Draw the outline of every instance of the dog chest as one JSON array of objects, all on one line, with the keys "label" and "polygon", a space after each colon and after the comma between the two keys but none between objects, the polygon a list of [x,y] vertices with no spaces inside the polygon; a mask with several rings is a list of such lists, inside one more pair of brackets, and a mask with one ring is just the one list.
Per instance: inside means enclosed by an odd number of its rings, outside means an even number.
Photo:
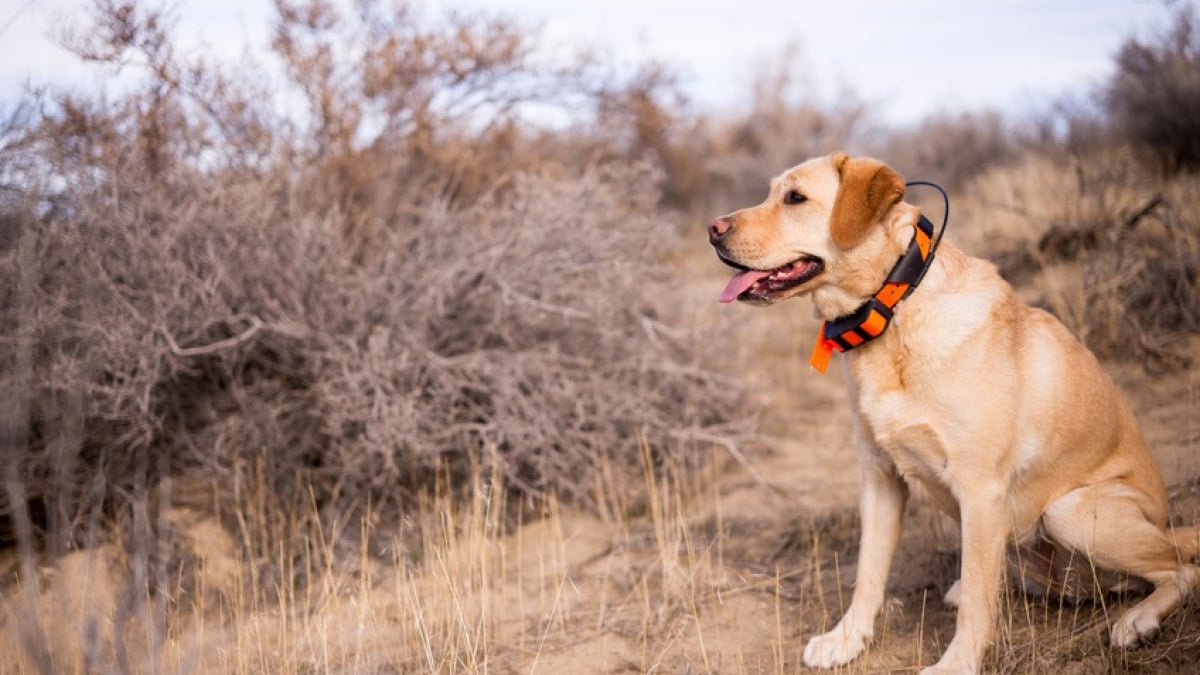
[{"label": "dog chest", "polygon": [[861,409],[873,433],[876,444],[888,454],[899,472],[906,477],[941,483],[941,477],[947,467],[948,459],[944,440],[928,417],[928,410],[902,393],[867,395],[860,401]]}]

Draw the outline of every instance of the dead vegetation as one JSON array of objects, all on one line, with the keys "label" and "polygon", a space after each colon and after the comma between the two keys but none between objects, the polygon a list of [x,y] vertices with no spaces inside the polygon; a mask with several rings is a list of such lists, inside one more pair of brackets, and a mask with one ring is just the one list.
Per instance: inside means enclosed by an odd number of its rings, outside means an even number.
[{"label": "dead vegetation", "polygon": [[1200,124],[1195,113],[1200,105],[1200,29],[1194,7],[1188,3],[1179,3],[1169,26],[1161,28],[1150,39],[1131,38],[1124,43],[1116,56],[1116,72],[1103,90],[1103,102],[1111,118],[1114,132],[1143,151],[1150,165],[1167,174],[1200,169]]},{"label": "dead vegetation", "polygon": [[[347,504],[400,499],[408,504],[438,468],[463,477],[473,462],[498,465],[508,484],[533,496],[549,489],[574,500],[590,500],[588,476],[601,456],[626,466],[639,433],[663,452],[688,441],[693,430],[719,436],[736,415],[731,384],[705,371],[652,302],[666,280],[661,263],[673,241],[672,219],[654,214],[659,175],[645,163],[604,158],[565,165],[553,148],[523,150],[529,133],[516,130],[511,109],[566,76],[533,67],[526,33],[500,20],[460,18],[426,27],[407,6],[381,18],[370,12],[339,31],[349,18],[320,2],[297,8],[282,2],[275,46],[311,110],[295,119],[278,119],[246,89],[171,52],[164,16],[134,6],[99,3],[97,30],[77,52],[105,63],[141,62],[148,71],[142,88],[110,105],[63,97],[42,121],[25,129],[13,156],[35,156],[22,201],[12,201],[7,222],[4,359],[28,367],[4,369],[14,424],[26,430],[21,477],[31,501],[71,522],[135,486],[197,473],[233,486],[251,458],[264,458],[276,491],[301,505],[312,497],[340,512]],[[370,28],[362,61],[336,62],[338,40],[355,40]],[[357,89],[343,74],[364,73]],[[598,96],[573,79],[579,96]]]},{"label": "dead vegetation", "polygon": [[1026,157],[1019,166],[986,172],[975,181],[958,211],[966,211],[965,238],[975,253],[995,260],[1004,276],[1029,300],[1053,312],[1094,351],[1105,357],[1136,360],[1154,369],[1187,367],[1192,361],[1188,339],[1200,329],[1197,312],[1200,302],[1200,211],[1195,200],[1196,178],[1186,174],[1167,179],[1155,178],[1129,150],[1109,149],[1067,158],[1067,170],[1063,170],[1058,157]]},{"label": "dead vegetation", "polygon": [[[1189,91],[1191,71],[1171,66],[1194,51],[1188,13],[1160,46],[1132,41],[1124,49],[1152,69],[1119,59],[1102,122],[1123,133],[1027,136],[993,113],[934,119],[909,130],[882,130],[852,93],[833,104],[805,99],[792,61],[764,71],[740,109],[715,118],[692,110],[660,63],[623,75],[595,55],[546,55],[532,29],[501,16],[427,15],[411,3],[278,2],[272,42],[279,78],[261,64],[229,64],[175,51],[168,10],[105,0],[62,41],[104,75],[123,73],[130,88],[105,95],[53,92],[17,105],[0,125],[0,446],[5,464],[0,504],[3,672],[481,672],[561,672],[584,659],[603,671],[793,672],[804,640],[839,613],[852,572],[854,482],[840,393],[796,381],[811,327],[792,316],[703,311],[695,304],[720,287],[695,221],[760,199],[767,177],[800,159],[842,147],[879,152],[913,179],[941,180],[953,188],[952,236],[997,261],[1025,297],[1050,309],[1116,368],[1135,363],[1183,377],[1151,411],[1161,416],[1152,440],[1182,459],[1199,443],[1194,381],[1185,381],[1200,331],[1200,183],[1171,149],[1143,137],[1119,103],[1124,91]],[[1003,672],[1142,670],[1159,673],[1196,656],[1194,613],[1180,612],[1162,644],[1140,655],[1111,654],[1102,643],[1106,605],[1065,609],[1009,596],[1010,620],[988,666]],[[937,601],[954,565],[954,548],[938,544],[936,517],[914,512],[881,644],[854,672],[904,667],[940,650],[954,619]],[[746,420],[764,402],[779,413],[762,421],[780,453],[744,456],[756,430]],[[1183,486],[1200,468],[1179,458],[1173,481]],[[1181,487],[1175,507],[1187,519],[1194,496]],[[546,109],[570,123],[538,125]]]}]

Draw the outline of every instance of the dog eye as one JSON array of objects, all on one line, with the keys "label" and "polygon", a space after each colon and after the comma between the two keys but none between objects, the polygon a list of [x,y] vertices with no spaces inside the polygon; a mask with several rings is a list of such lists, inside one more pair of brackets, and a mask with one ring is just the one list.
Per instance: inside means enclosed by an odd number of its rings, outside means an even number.
[{"label": "dog eye", "polygon": [[784,202],[785,204],[792,205],[799,204],[807,201],[807,197],[795,190],[791,190],[785,195]]}]

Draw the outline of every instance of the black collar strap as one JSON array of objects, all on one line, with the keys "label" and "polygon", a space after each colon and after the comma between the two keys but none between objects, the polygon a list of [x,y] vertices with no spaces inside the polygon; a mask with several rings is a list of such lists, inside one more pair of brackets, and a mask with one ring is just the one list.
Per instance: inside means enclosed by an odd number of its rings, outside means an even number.
[{"label": "black collar strap", "polygon": [[871,298],[852,313],[824,323],[818,335],[810,361],[811,365],[821,373],[825,373],[832,351],[845,352],[875,339],[885,331],[893,316],[895,306],[916,288],[932,262],[934,253],[933,238],[934,226],[925,216],[921,215],[909,246],[890,273],[879,291]]}]

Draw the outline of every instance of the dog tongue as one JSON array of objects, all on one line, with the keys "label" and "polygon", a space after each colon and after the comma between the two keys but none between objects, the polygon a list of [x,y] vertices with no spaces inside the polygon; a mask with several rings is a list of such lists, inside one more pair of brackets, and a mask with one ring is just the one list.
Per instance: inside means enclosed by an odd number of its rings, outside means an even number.
[{"label": "dog tongue", "polygon": [[770,275],[773,271],[750,270],[738,272],[734,275],[722,292],[719,297],[719,302],[724,303],[734,302],[742,293],[748,289],[756,282]]}]

